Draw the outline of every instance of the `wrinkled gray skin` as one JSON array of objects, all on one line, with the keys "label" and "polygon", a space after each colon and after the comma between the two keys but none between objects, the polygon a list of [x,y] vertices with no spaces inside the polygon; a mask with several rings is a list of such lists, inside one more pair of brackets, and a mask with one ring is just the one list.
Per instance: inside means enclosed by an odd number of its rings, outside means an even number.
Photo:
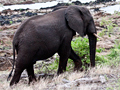
[{"label": "wrinkled gray skin", "polygon": [[80,57],[74,53],[73,49],[71,47],[71,41],[76,32],[81,36],[83,37],[84,36],[87,34],[89,38],[90,54],[90,58],[91,66],[93,67],[95,66],[95,62],[96,42],[96,37],[92,34],[95,33],[96,33],[96,31],[93,19],[89,11],[85,7],[75,6],[71,6],[67,7],[59,8],[56,9],[52,12],[48,14],[41,16],[35,16],[29,19],[23,23],[17,31],[14,37],[13,42],[13,47],[14,61],[15,59],[15,49],[17,52],[17,57],[15,66],[16,66],[14,75],[10,83],[10,85],[17,84],[19,81],[21,74],[22,73],[24,69],[26,69],[28,74],[29,79],[29,83],[34,80],[36,81],[36,79],[34,73],[33,64],[38,60],[43,60],[48,58],[55,54],[56,52],[58,53],[60,57],[59,61],[59,65],[57,73],[59,74],[66,70],[66,67],[68,59],[69,58],[73,60],[75,65],[75,70],[82,70],[81,65],[82,67],[82,63]]}]

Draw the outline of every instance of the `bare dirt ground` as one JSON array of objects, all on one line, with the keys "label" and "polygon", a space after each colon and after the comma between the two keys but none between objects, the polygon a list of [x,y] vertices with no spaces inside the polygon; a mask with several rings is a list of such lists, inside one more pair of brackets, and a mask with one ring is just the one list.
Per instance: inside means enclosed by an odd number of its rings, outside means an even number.
[{"label": "bare dirt ground", "polygon": [[[68,73],[66,72],[65,74],[58,76],[56,76],[52,79],[42,79],[32,85],[29,86],[27,83],[29,81],[25,78],[21,79],[20,83],[17,86],[9,87],[9,82],[6,81],[8,74],[11,69],[12,63],[12,40],[15,32],[21,23],[14,23],[16,24],[0,26],[0,90],[16,90],[20,89],[25,90],[119,90],[120,88],[120,64],[118,67],[114,67],[112,68],[108,66],[103,66],[101,65],[87,71],[79,72],[74,72]],[[100,25],[100,22],[102,22],[103,18],[107,21],[112,20],[112,23],[116,24],[112,30],[114,31],[113,34],[112,33],[110,38],[107,34],[106,36],[106,34],[101,37],[103,38],[102,40],[98,40],[97,44],[97,48],[105,48],[105,50],[98,55],[104,55],[108,54],[110,49],[113,48],[114,45],[116,40],[120,41],[120,15],[118,14],[113,14],[113,15],[102,13],[104,12],[94,12],[92,14],[94,18],[96,26],[98,32],[96,33],[99,35],[103,29],[106,29],[106,25]]]}]

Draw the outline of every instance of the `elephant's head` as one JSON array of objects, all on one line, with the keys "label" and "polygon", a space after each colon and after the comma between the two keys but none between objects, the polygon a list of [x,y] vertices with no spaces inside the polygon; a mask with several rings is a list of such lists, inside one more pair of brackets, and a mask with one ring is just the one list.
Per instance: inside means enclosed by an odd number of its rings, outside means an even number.
[{"label": "elephant's head", "polygon": [[83,37],[84,36],[87,34],[89,38],[90,53],[90,57],[91,65],[93,68],[95,65],[95,60],[96,44],[96,37],[93,35],[96,33],[96,29],[95,26],[94,21],[88,9],[84,7],[76,6],[68,6],[70,7],[66,8],[65,17],[67,21],[68,25],[72,30],[76,32],[81,36]]}]

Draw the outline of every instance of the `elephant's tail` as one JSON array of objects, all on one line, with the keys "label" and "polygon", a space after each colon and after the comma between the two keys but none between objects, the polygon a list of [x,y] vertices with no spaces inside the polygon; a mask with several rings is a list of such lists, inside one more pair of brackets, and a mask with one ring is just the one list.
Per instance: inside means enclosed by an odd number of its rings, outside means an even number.
[{"label": "elephant's tail", "polygon": [[13,69],[14,71],[15,59],[15,48],[16,50],[14,43],[13,46],[13,64],[12,69],[7,79],[7,81],[9,81],[12,75]]}]

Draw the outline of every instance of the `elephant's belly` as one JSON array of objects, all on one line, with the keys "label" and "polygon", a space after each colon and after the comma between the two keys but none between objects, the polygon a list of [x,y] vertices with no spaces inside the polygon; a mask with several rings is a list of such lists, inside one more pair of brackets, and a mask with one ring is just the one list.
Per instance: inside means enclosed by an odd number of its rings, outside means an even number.
[{"label": "elephant's belly", "polygon": [[40,50],[35,57],[35,60],[43,60],[53,56],[56,52],[50,52],[52,53],[45,51],[41,52]]},{"label": "elephant's belly", "polygon": [[44,46],[45,47],[40,47],[35,56],[35,57],[36,62],[38,60],[43,60],[53,56],[58,50],[59,47],[57,46],[50,47]]}]

